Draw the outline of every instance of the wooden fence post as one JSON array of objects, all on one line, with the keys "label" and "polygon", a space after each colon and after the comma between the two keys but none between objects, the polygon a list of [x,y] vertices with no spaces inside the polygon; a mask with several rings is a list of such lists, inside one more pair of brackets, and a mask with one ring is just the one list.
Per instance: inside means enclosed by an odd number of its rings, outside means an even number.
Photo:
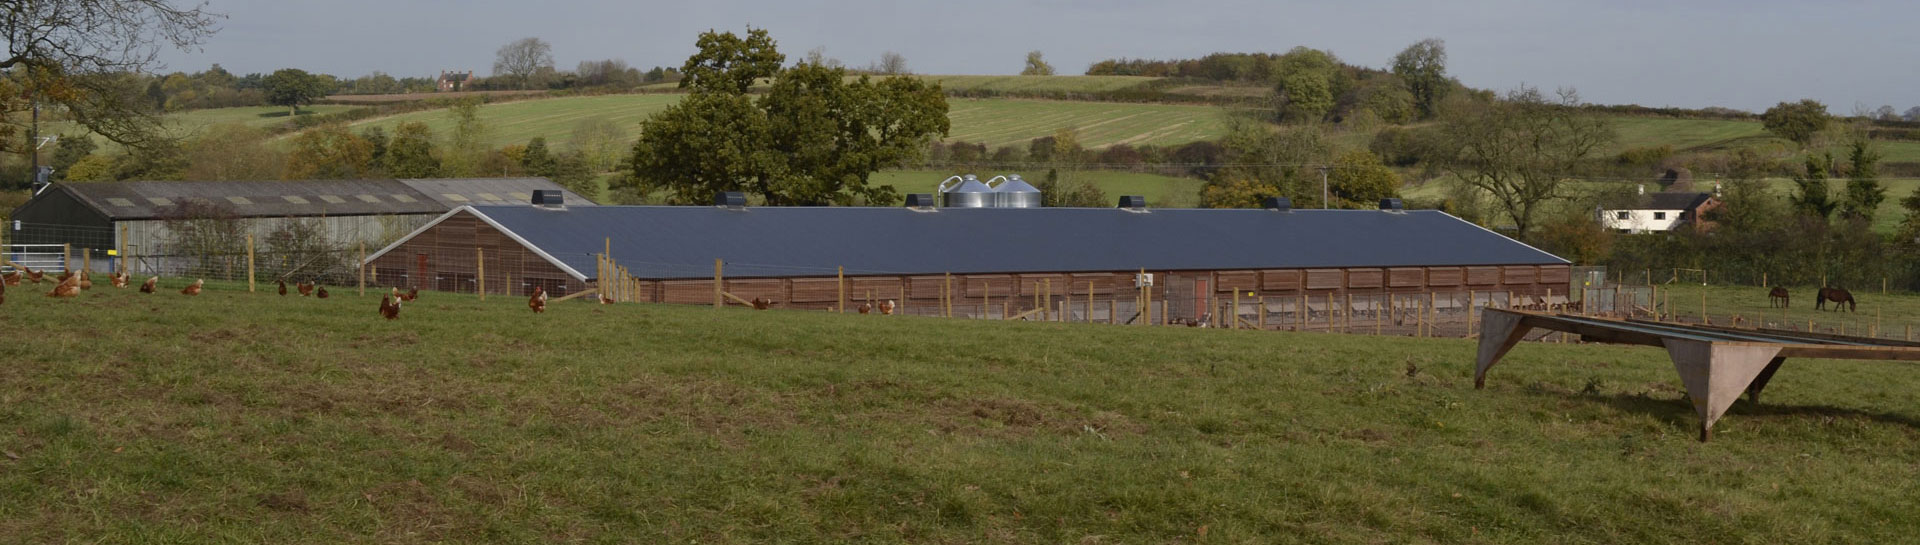
[{"label": "wooden fence post", "polygon": [[1382,334],[1383,323],[1382,312],[1382,306],[1378,295],[1373,296],[1372,311],[1375,318],[1375,323],[1374,334],[1377,336]]},{"label": "wooden fence post", "polygon": [[1238,313],[1240,308],[1240,293],[1236,287],[1233,295],[1232,308],[1228,315],[1228,328],[1237,330],[1239,325]]},{"label": "wooden fence post", "polygon": [[246,239],[248,292],[250,293],[255,292],[255,261],[254,238],[253,234],[248,234]]},{"label": "wooden fence post", "polygon": [[484,248],[476,247],[476,257],[477,261],[476,274],[476,290],[481,301],[485,301],[486,292],[485,281],[484,258]]},{"label": "wooden fence post", "polygon": [[723,308],[724,304],[723,294],[723,260],[717,257],[714,261],[714,277],[712,282],[713,288],[713,308],[718,309]]},{"label": "wooden fence post", "polygon": [[365,295],[365,276],[366,262],[365,245],[363,241],[358,244],[358,253],[359,257],[357,270],[358,276],[358,289],[360,297]]},{"label": "wooden fence post", "polygon": [[126,223],[122,223],[120,227],[120,235],[117,247],[120,260],[117,268],[119,272],[123,273],[127,271],[129,254],[128,249],[128,235],[129,229]]},{"label": "wooden fence post", "polygon": [[1345,305],[1342,310],[1342,332],[1346,334],[1351,334],[1352,329],[1351,318],[1353,311],[1353,299],[1351,293],[1345,293]]},{"label": "wooden fence post", "polygon": [[1085,321],[1090,324],[1094,323],[1093,314],[1095,299],[1094,294],[1095,290],[1093,281],[1088,281],[1088,289]]},{"label": "wooden fence post", "polygon": [[1429,311],[1429,321],[1427,327],[1428,337],[1435,337],[1434,329],[1437,324],[1438,316],[1437,300],[1435,293],[1430,291],[1427,304]]},{"label": "wooden fence post", "polygon": [[1117,324],[1117,297],[1109,299],[1109,321],[1110,325]]}]

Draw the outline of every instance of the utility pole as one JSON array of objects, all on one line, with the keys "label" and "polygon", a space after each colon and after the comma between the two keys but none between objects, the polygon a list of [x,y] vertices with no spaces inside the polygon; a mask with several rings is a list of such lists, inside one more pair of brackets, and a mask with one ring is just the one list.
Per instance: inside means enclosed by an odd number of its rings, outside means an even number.
[{"label": "utility pole", "polygon": [[1330,208],[1330,194],[1328,188],[1328,176],[1329,166],[1324,165],[1317,167],[1322,176],[1323,188],[1322,208],[1326,209]]}]

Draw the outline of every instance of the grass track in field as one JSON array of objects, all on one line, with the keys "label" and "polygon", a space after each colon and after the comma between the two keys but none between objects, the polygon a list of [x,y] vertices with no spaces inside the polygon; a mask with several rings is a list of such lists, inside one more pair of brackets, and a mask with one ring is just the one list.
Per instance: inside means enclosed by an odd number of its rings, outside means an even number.
[{"label": "grass track in field", "polygon": [[535,317],[519,298],[426,294],[393,323],[375,316],[376,299],[337,295],[329,301],[238,293],[219,283],[198,299],[178,295],[97,289],[76,300],[53,300],[16,288],[0,313],[0,534],[18,542],[506,543],[511,542],[1147,542],[1669,543],[1677,536],[1710,536],[1713,542],[1902,542],[1919,531],[1920,381],[1908,363],[1796,361],[1773,381],[1764,406],[1736,404],[1708,445],[1693,441],[1693,414],[1662,350],[1530,343],[1516,348],[1479,391],[1470,386],[1474,341],[767,312],[689,306],[560,304]]}]

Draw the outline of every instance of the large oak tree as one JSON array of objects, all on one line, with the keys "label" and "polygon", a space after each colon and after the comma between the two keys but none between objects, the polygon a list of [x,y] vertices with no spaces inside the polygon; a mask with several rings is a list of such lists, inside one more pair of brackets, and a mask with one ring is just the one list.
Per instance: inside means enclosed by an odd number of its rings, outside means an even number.
[{"label": "large oak tree", "polygon": [[[931,139],[948,133],[947,103],[938,86],[912,77],[849,80],[843,68],[806,64],[780,69],[783,59],[764,30],[751,30],[745,39],[730,33],[704,33],[698,40],[701,50],[686,62],[682,86],[693,89],[687,98],[646,120],[633,154],[634,180],[642,191],[664,190],[677,203],[703,202],[718,191],[742,191],[758,197],[770,205],[819,205],[890,204],[900,197],[893,186],[870,184],[871,173],[917,159]],[[749,95],[747,90],[761,78],[771,78],[771,86],[763,96]]]}]

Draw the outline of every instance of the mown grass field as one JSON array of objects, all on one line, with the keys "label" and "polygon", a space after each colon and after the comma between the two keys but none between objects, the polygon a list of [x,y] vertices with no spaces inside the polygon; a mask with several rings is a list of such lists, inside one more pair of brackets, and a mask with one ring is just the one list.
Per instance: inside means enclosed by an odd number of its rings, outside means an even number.
[{"label": "mown grass field", "polygon": [[[1208,106],[996,99],[950,99],[950,117],[952,128],[948,139],[1002,145],[1024,145],[1032,139],[1051,135],[1059,128],[1077,129],[1083,146],[1099,148],[1118,143],[1169,145],[1218,138],[1224,131],[1223,109]],[[640,121],[680,99],[678,94],[636,94],[527,100],[485,105],[480,110],[482,120],[488,125],[488,145],[523,144],[535,136],[544,136],[551,142],[564,142],[580,120],[603,116],[624,129],[628,138],[637,137]],[[446,135],[454,125],[447,110],[429,110],[409,113],[357,123],[355,129],[378,125],[391,131],[399,122],[425,121],[438,135]]]},{"label": "mown grass field", "polygon": [[[1116,204],[1121,195],[1140,195],[1146,197],[1152,207],[1197,207],[1199,199],[1198,194],[1204,182],[1195,178],[1164,176],[1159,174],[1089,170],[1073,172],[1071,180],[1088,182],[1101,189]],[[966,173],[928,170],[894,170],[874,173],[871,182],[892,184],[902,193],[933,193],[940,182],[950,176]],[[1045,170],[1035,171],[1009,172],[997,170],[983,170],[975,173],[984,181],[998,175],[1019,174],[1029,183],[1037,185],[1045,176]]]},{"label": "mown grass field", "polygon": [[1770,306],[1767,287],[1730,285],[1724,282],[1701,286],[1696,281],[1667,283],[1668,273],[1656,271],[1662,304],[1670,304],[1669,311],[1689,320],[1702,315],[1702,310],[1718,324],[1727,324],[1737,315],[1745,326],[1791,327],[1803,331],[1811,320],[1816,330],[1843,328],[1848,334],[1864,336],[1871,334],[1889,338],[1905,338],[1909,330],[1920,336],[1920,295],[1898,292],[1882,293],[1880,285],[1847,287],[1856,297],[1855,311],[1834,311],[1830,302],[1825,310],[1816,310],[1816,286],[1788,286],[1791,301],[1786,309]]},{"label": "mown grass field", "polygon": [[522,299],[426,294],[393,323],[377,318],[374,298],[301,299],[213,288],[198,298],[97,288],[76,300],[52,300],[16,287],[0,311],[0,501],[0,533],[13,542],[476,543],[534,542],[815,543],[1617,543],[1902,542],[1920,530],[1920,389],[1910,364],[1799,361],[1774,380],[1765,406],[1736,405],[1708,444],[1694,442],[1693,415],[1661,350],[1526,343],[1493,372],[1486,391],[1471,388],[1472,341],[1065,324],[1013,323],[646,305],[555,304],[545,315],[527,313]]}]

